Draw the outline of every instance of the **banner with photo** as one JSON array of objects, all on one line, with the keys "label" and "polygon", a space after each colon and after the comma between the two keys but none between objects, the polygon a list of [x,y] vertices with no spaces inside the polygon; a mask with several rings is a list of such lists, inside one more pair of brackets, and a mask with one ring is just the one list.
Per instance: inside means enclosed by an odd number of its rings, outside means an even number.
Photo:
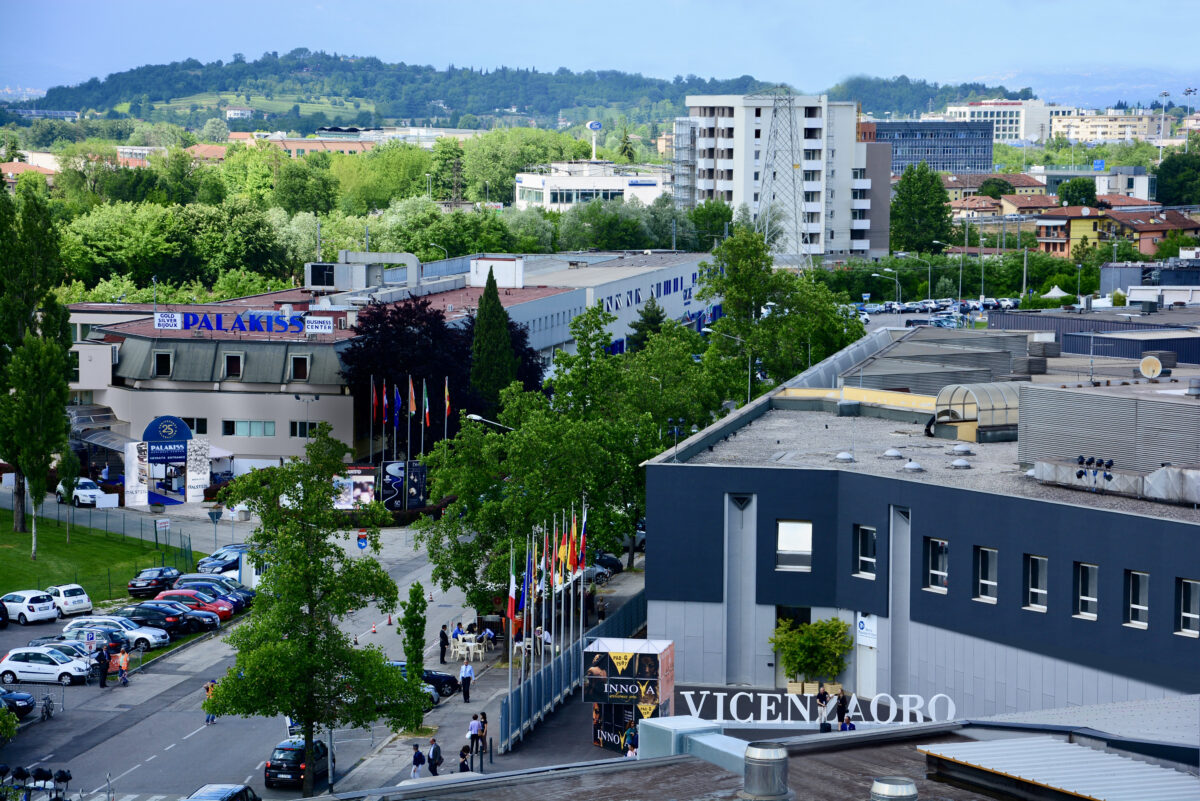
[{"label": "banner with photo", "polygon": [[148,504],[149,464],[147,446],[145,441],[125,443],[125,506],[144,506]]},{"label": "banner with photo", "polygon": [[351,510],[360,505],[370,504],[375,498],[375,485],[376,481],[375,468],[369,465],[364,466],[350,466],[345,469],[344,474],[333,478],[337,494],[334,501],[334,508],[340,510]]},{"label": "banner with photo", "polygon": [[[382,501],[389,511],[399,511],[404,509],[406,463],[402,461],[389,461],[383,463],[383,475],[382,486],[377,489],[377,498]],[[417,460],[407,462],[408,484],[408,508],[418,508],[426,505],[426,486],[427,468]]]},{"label": "banner with photo", "polygon": [[206,438],[195,438],[187,442],[186,455],[185,493],[186,503],[200,503],[204,501],[204,492],[210,483],[210,441]]},{"label": "banner with photo", "polygon": [[648,704],[657,706],[665,701],[669,704],[674,694],[674,641],[604,638],[600,638],[589,644],[584,653],[584,701],[595,703],[630,704]]}]

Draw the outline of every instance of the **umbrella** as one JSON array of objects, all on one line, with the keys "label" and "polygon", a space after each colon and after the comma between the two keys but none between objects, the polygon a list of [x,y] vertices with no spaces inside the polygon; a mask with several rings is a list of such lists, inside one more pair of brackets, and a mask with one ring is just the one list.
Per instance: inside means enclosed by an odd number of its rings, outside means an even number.
[{"label": "umbrella", "polygon": [[1054,299],[1066,297],[1070,296],[1056,285],[1055,285],[1050,291],[1042,295],[1043,298]]}]

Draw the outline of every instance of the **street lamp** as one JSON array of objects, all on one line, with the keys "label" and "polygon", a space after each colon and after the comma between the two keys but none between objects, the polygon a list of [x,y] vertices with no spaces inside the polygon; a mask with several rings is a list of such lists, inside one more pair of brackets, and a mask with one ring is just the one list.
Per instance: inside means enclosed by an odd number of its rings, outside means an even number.
[{"label": "street lamp", "polygon": [[[902,295],[900,283],[898,279],[895,275],[884,275],[880,273],[872,273],[872,277],[885,278],[889,278],[895,282],[896,286],[896,295],[898,303],[902,302]],[[895,272],[889,268],[884,268],[885,272]]]},{"label": "street lamp", "polygon": [[1197,93],[1197,89],[1193,88],[1186,88],[1183,92],[1185,99],[1187,113],[1184,124],[1185,146],[1185,154],[1188,153],[1190,141],[1190,131],[1187,124],[1191,114],[1191,103],[1190,98]]},{"label": "street lamp", "polygon": [[1170,96],[1170,93],[1166,91],[1159,92],[1159,97],[1162,98],[1161,103],[1160,125],[1159,140],[1159,163],[1161,164],[1163,157],[1163,139],[1166,133],[1165,122],[1166,98]]},{"label": "street lamp", "polygon": [[932,264],[926,260],[917,257],[907,252],[900,251],[893,254],[898,258],[914,260],[925,264],[928,269],[927,292],[927,298],[932,299],[933,290],[932,279]]},{"label": "street lamp", "polygon": [[485,180],[485,204],[490,204],[490,187],[489,182]]},{"label": "street lamp", "polygon": [[446,259],[448,259],[448,253],[447,249],[440,245],[439,244],[430,242],[429,244],[434,247],[436,247],[441,250],[442,250],[444,254]]},{"label": "street lamp", "polygon": [[487,423],[510,431],[514,431],[514,428],[492,420],[483,417],[477,414],[467,414],[467,418],[474,421]]},{"label": "street lamp", "polygon": [[668,423],[669,427],[668,432],[674,435],[674,448],[673,461],[678,462],[677,454],[678,450],[678,437],[683,431],[683,427],[686,421],[682,418],[668,418]]},{"label": "street lamp", "polygon": [[752,353],[747,342],[742,338],[716,331],[707,327],[701,329],[702,333],[716,334],[736,341],[746,346],[748,351],[748,371],[747,394],[747,406],[751,402],[753,363]]},{"label": "street lamp", "polygon": [[310,425],[309,420],[309,404],[319,401],[320,395],[316,394],[309,398],[304,398],[299,394],[294,394],[294,399],[305,404],[305,421],[304,438],[311,439]]}]

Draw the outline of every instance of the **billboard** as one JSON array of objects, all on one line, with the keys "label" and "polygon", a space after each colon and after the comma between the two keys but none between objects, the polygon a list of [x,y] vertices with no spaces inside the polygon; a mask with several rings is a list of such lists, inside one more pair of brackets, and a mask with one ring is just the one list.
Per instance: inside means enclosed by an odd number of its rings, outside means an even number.
[{"label": "billboard", "polygon": [[665,702],[669,703],[674,693],[673,641],[603,638],[599,638],[587,647],[584,654],[584,701],[594,703],[659,705]]},{"label": "billboard", "polygon": [[148,447],[146,441],[125,443],[125,506],[143,506],[148,505],[149,471]]},{"label": "billboard", "polygon": [[[398,511],[404,509],[406,463],[402,461],[384,462],[382,486],[378,488],[377,496],[389,511]],[[426,505],[426,483],[427,471],[425,465],[413,459],[406,464],[409,481],[407,488],[408,500],[407,508],[418,508]]]},{"label": "billboard", "polygon": [[364,466],[351,466],[347,467],[344,474],[333,479],[337,493],[334,500],[334,508],[340,510],[351,510],[362,504],[368,504],[375,500],[375,468],[369,465]]},{"label": "billboard", "polygon": [[592,727],[593,745],[624,754],[628,752],[629,748],[637,745],[637,725],[640,720],[671,715],[669,705],[633,705],[593,703],[592,708]]}]

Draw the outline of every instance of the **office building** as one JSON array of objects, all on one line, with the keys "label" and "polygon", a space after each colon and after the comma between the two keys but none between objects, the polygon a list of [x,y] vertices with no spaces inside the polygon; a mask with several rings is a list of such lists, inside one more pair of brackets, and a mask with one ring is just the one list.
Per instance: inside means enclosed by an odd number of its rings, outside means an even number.
[{"label": "office building", "polygon": [[1076,115],[1079,109],[1046,103],[1038,99],[1024,100],[991,99],[960,104],[950,104],[940,118],[950,121],[965,121],[990,122],[993,126],[993,138],[995,142],[1008,143],[1019,141],[1041,142],[1051,137],[1053,120],[1058,117]]},{"label": "office building", "polygon": [[1060,137],[1084,143],[1095,143],[1158,139],[1160,134],[1160,115],[1147,114],[1076,114],[1053,117],[1051,121],[1052,137]]},{"label": "office building", "polygon": [[956,122],[912,121],[865,121],[859,123],[859,140],[891,144],[891,175],[899,175],[909,166],[925,162],[933,171],[959,174],[978,173],[990,173],[993,168],[993,144],[992,123],[985,121]]},{"label": "office building", "polygon": [[1060,185],[1064,182],[1078,177],[1084,177],[1095,180],[1097,195],[1119,194],[1127,197],[1150,201],[1156,198],[1156,176],[1148,173],[1144,166],[1119,166],[1107,168],[1103,162],[1092,163],[1073,168],[1033,166],[1028,170],[1028,175],[1042,182],[1043,190],[1048,194],[1056,194]]},{"label": "office building", "polygon": [[585,204],[594,200],[629,200],[635,198],[644,205],[649,205],[668,189],[670,173],[660,168],[646,167],[623,167],[604,161],[579,161],[575,162],[555,162],[548,165],[546,172],[528,172],[515,174],[514,207],[524,209],[533,206],[553,211],[565,211],[577,204]]}]

